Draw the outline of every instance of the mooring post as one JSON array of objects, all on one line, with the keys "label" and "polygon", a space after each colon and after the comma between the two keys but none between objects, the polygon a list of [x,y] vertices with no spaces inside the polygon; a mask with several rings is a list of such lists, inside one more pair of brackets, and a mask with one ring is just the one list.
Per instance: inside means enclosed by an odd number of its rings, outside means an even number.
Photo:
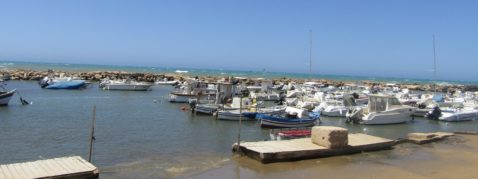
[{"label": "mooring post", "polygon": [[237,143],[236,152],[239,153],[240,147],[240,138],[241,134],[242,118],[243,118],[242,111],[242,106],[243,94],[241,91],[240,98],[240,105],[239,114],[240,112],[239,119],[239,123],[238,132]]},{"label": "mooring post", "polygon": [[93,143],[95,139],[94,132],[95,123],[96,115],[96,105],[94,106],[93,107],[92,121],[91,126],[90,139],[89,152],[89,156],[88,161],[91,162],[93,149]]}]

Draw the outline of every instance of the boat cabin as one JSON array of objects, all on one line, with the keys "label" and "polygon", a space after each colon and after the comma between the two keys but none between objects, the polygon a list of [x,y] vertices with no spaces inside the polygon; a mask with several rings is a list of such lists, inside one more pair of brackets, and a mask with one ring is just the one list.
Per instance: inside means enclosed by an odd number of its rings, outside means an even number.
[{"label": "boat cabin", "polygon": [[401,107],[402,105],[397,98],[393,96],[383,95],[369,95],[368,110],[369,113],[374,112],[381,112],[397,108],[397,107]]}]

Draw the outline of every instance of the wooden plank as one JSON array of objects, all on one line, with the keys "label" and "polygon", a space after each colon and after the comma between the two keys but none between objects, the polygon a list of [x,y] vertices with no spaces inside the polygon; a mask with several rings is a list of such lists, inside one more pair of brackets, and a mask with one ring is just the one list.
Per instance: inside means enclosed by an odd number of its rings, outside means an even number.
[{"label": "wooden plank", "polygon": [[54,163],[54,160],[50,159],[43,161],[44,163],[52,168],[55,175],[57,176],[59,175],[63,175],[67,173],[65,170]]},{"label": "wooden plank", "polygon": [[66,170],[55,162],[53,159],[48,159],[50,160],[45,160],[44,162],[53,168],[54,168],[55,175],[63,175],[68,174],[68,171]]},{"label": "wooden plank", "polygon": [[78,156],[77,155],[76,159],[83,163],[85,165],[91,170],[92,170],[92,171],[97,169],[97,167],[96,167],[89,162],[82,158]]},{"label": "wooden plank", "polygon": [[13,174],[15,175],[13,176],[18,179],[22,179],[29,178],[25,175],[24,175],[23,171],[16,166],[19,164],[9,164],[9,168],[16,173]]},{"label": "wooden plank", "polygon": [[12,174],[9,170],[7,166],[5,165],[0,165],[1,169],[0,167],[1,174],[2,172],[4,176],[8,179],[12,179],[14,178]]},{"label": "wooden plank", "polygon": [[70,165],[68,161],[67,163],[67,160],[64,160],[56,158],[54,159],[53,159],[57,164],[62,166],[67,172],[72,173],[76,173],[77,171],[78,170],[74,170],[76,169]]},{"label": "wooden plank", "polygon": [[18,163],[13,165],[15,166],[15,167],[18,171],[19,172],[21,173],[22,177],[27,178],[33,178],[33,175],[32,177],[30,172],[28,172],[28,168],[26,168],[24,167],[24,163]]},{"label": "wooden plank", "polygon": [[41,177],[50,177],[55,175],[54,171],[52,171],[54,170],[43,162],[41,161],[36,161],[33,163],[34,167],[40,168],[41,173]]},{"label": "wooden plank", "polygon": [[34,176],[31,178],[40,177],[41,175],[41,171],[39,171],[39,169],[35,167],[34,163],[32,162],[27,162],[23,164],[27,167],[24,168],[28,168],[29,172],[32,172],[30,173]]},{"label": "wooden plank", "polygon": [[73,157],[71,157],[64,161],[67,162],[72,166],[75,171],[79,172],[83,172],[88,171],[88,168],[86,167],[81,163]]}]

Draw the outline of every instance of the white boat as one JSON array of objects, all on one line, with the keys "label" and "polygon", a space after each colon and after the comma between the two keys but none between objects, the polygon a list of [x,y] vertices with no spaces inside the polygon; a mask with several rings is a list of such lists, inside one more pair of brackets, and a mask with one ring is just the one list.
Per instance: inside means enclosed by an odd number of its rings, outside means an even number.
[{"label": "white boat", "polygon": [[174,72],[179,73],[188,73],[190,71],[182,70],[177,70]]},{"label": "white boat", "polygon": [[135,91],[146,91],[150,90],[150,89],[153,84],[151,83],[143,82],[139,82],[128,79],[122,80],[114,80],[104,79],[100,84],[100,86],[99,87],[104,90],[116,90]]},{"label": "white boat", "polygon": [[220,108],[220,105],[216,104],[198,104],[194,106],[194,109],[197,113],[208,114],[212,115],[214,113]]},{"label": "white boat", "polygon": [[470,106],[464,107],[462,103],[443,103],[439,105],[438,105],[430,110],[427,114],[426,116],[427,118],[442,121],[451,122],[468,121],[477,120],[478,118],[478,106],[473,106],[475,107]]},{"label": "white boat", "polygon": [[320,114],[323,116],[334,117],[345,117],[348,110],[349,109],[345,106],[339,101],[325,101],[327,102],[323,102],[312,111],[316,111],[321,113]]},{"label": "white boat", "polygon": [[188,103],[190,100],[195,99],[197,98],[196,94],[190,94],[175,92],[171,92],[169,96],[169,100],[170,102],[179,103]]},{"label": "white boat", "polygon": [[242,114],[240,110],[234,109],[236,110],[219,110],[218,113],[217,111],[218,119],[223,120],[235,121],[239,121],[242,115],[242,120],[246,121],[249,120],[255,120],[256,114],[258,113],[254,112],[250,112],[246,110],[242,110]]},{"label": "white boat", "polygon": [[167,78],[165,78],[161,81],[156,81],[155,84],[158,85],[174,85],[179,83],[179,81],[175,80],[170,81],[169,82]]},{"label": "white boat", "polygon": [[16,91],[16,89],[9,91],[0,91],[0,106],[4,106],[8,105],[9,102],[12,97]]},{"label": "white boat", "polygon": [[369,95],[369,101],[367,107],[357,107],[352,110],[349,110],[346,115],[348,121],[363,124],[391,124],[404,123],[412,120],[412,114],[416,108],[409,106],[401,104],[396,97],[387,95]]}]

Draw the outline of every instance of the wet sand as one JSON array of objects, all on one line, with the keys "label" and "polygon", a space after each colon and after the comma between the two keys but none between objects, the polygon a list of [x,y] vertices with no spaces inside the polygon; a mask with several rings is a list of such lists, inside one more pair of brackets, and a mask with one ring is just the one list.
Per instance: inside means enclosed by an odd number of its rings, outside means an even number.
[{"label": "wet sand", "polygon": [[443,141],[422,145],[407,143],[397,145],[391,150],[351,155],[282,163],[262,164],[249,158],[238,156],[233,157],[232,161],[221,167],[209,170],[203,173],[183,176],[185,178],[272,178],[276,179],[281,178],[478,178],[478,136],[466,135],[457,135],[449,138]]}]

